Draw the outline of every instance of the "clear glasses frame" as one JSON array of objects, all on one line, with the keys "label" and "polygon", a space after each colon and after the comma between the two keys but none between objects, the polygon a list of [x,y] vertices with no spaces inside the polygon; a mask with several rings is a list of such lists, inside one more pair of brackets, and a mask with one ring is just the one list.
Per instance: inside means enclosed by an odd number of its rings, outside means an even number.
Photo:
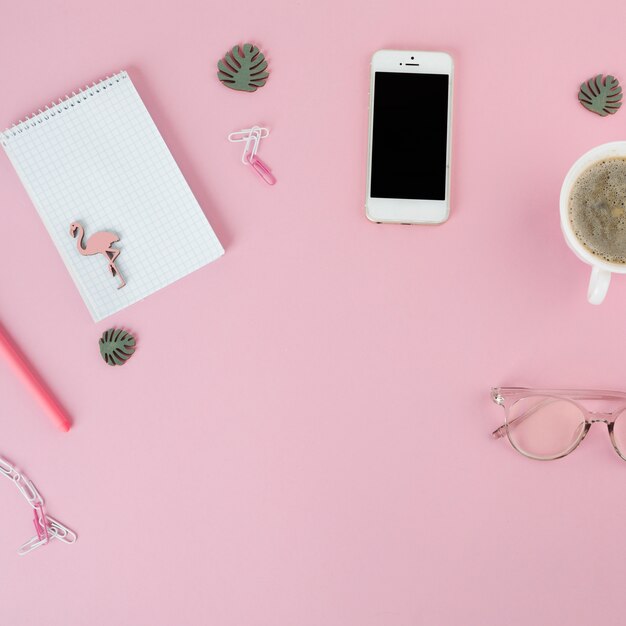
[{"label": "clear glasses frame", "polygon": [[[491,433],[497,439],[506,436],[511,444],[520,454],[535,460],[553,460],[565,457],[575,450],[585,437],[594,423],[606,423],[613,448],[620,458],[626,461],[626,444],[622,452],[616,439],[615,424],[622,414],[626,412],[626,392],[601,390],[541,389],[518,387],[496,387],[491,390],[491,400],[505,410],[505,422]],[[577,407],[585,421],[580,424],[579,431],[566,449],[553,454],[543,455],[535,455],[520,447],[512,433],[525,420],[550,403],[558,401],[566,401]],[[546,399],[518,415],[512,416],[512,407],[521,400],[529,398],[542,398]],[[612,406],[610,411],[594,411],[585,406],[585,401],[602,401]],[[626,428],[626,413],[623,418]]]}]

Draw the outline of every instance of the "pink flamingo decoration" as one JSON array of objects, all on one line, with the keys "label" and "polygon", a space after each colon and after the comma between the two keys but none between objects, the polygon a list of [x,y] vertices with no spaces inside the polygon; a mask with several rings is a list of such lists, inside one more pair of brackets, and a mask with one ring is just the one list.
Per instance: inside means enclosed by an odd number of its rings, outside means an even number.
[{"label": "pink flamingo decoration", "polygon": [[118,236],[110,232],[103,231],[94,233],[83,245],[84,233],[83,226],[78,222],[73,222],[70,226],[70,235],[75,238],[78,234],[77,247],[80,254],[84,256],[89,256],[99,254],[103,254],[107,259],[109,268],[113,277],[118,276],[121,281],[117,289],[124,287],[126,283],[115,265],[115,261],[119,255],[121,251],[111,246],[120,240]]}]

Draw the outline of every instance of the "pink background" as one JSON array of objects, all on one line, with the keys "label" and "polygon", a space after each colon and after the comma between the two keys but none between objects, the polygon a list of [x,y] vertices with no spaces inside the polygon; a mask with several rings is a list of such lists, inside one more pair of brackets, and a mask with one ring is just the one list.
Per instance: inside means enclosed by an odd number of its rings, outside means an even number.
[{"label": "pink background", "polygon": [[[22,560],[14,551],[32,532],[29,510],[14,489],[0,481],[0,622],[17,626],[41,625],[406,626],[420,624],[623,624],[626,465],[613,453],[605,430],[597,425],[577,452],[566,460],[544,464],[526,460],[488,434],[504,417],[487,395],[492,384],[519,384],[624,388],[626,277],[616,277],[601,308],[585,303],[588,270],[563,244],[558,223],[558,192],[568,167],[581,153],[602,142],[624,139],[625,111],[605,120],[584,110],[575,99],[580,81],[600,71],[626,79],[623,2],[391,0],[224,2],[127,0],[2,2],[0,125],[6,126],[52,99],[122,68],[127,69],[227,251],[221,260],[100,324],[94,325],[8,160],[0,154],[0,317],[74,415],[76,425],[67,436],[54,429],[4,364],[0,363],[0,453],[14,460],[39,485],[51,512],[80,533],[75,547],[54,544]],[[452,219],[441,227],[379,226],[365,220],[364,204],[369,58],[379,48],[442,49],[456,57]],[[230,46],[250,39],[266,52],[272,72],[267,86],[254,95],[227,91],[215,78],[215,62]],[[239,163],[240,147],[226,143],[226,133],[255,122],[272,127],[261,153],[280,180],[274,188],[266,187]],[[140,350],[124,369],[107,368],[98,356],[97,338],[110,325],[124,325],[138,334]]]}]

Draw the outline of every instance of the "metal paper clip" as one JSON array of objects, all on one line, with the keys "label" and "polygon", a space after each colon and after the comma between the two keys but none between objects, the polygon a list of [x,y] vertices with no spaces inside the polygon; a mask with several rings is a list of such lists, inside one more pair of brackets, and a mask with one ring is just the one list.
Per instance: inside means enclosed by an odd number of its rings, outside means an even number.
[{"label": "metal paper clip", "polygon": [[13,479],[14,472],[14,468],[6,461],[0,457],[0,473],[9,479]]},{"label": "metal paper clip", "polygon": [[35,508],[40,505],[43,505],[43,499],[31,481],[22,475],[19,475],[15,480],[15,485],[30,505],[31,507]]},{"label": "metal paper clip", "polygon": [[44,538],[49,539],[49,534],[47,525],[46,520],[46,514],[44,509],[43,504],[38,504],[34,510],[34,524],[39,540]]},{"label": "metal paper clip", "polygon": [[256,156],[252,156],[252,158],[248,161],[254,170],[267,184],[272,185],[276,184],[276,179],[268,167],[261,159]]},{"label": "metal paper clip", "polygon": [[249,135],[246,140],[242,157],[242,163],[246,164],[250,163],[252,159],[256,156],[260,142],[261,136],[260,129],[256,128],[251,130]]},{"label": "metal paper clip", "polygon": [[247,140],[251,132],[255,130],[259,131],[261,139],[267,137],[270,133],[269,129],[264,127],[255,126],[251,128],[233,132],[228,135],[228,140],[231,142],[243,142]]},{"label": "metal paper clip", "polygon": [[21,546],[20,547],[17,552],[19,556],[23,556],[27,554],[48,543],[50,539],[39,539],[38,536],[35,536]]},{"label": "metal paper clip", "polygon": [[76,542],[77,538],[76,533],[65,526],[55,519],[48,515],[46,516],[49,526],[49,530],[51,533],[51,538],[56,539],[62,542],[70,545]]}]

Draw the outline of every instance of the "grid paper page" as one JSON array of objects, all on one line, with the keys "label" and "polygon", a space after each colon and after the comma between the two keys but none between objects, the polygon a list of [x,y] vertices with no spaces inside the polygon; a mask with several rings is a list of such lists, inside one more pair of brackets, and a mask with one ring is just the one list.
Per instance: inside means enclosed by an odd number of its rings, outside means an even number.
[{"label": "grid paper page", "polygon": [[[0,134],[0,140],[96,322],[132,304],[221,256],[224,251],[167,147],[127,73],[121,72]],[[117,290],[118,278],[111,275],[105,255],[82,256],[77,249],[77,240],[70,235],[70,225],[79,221],[85,229],[85,242],[97,231],[114,232],[121,240],[112,246],[122,251],[114,263],[126,281],[126,287]]]}]

